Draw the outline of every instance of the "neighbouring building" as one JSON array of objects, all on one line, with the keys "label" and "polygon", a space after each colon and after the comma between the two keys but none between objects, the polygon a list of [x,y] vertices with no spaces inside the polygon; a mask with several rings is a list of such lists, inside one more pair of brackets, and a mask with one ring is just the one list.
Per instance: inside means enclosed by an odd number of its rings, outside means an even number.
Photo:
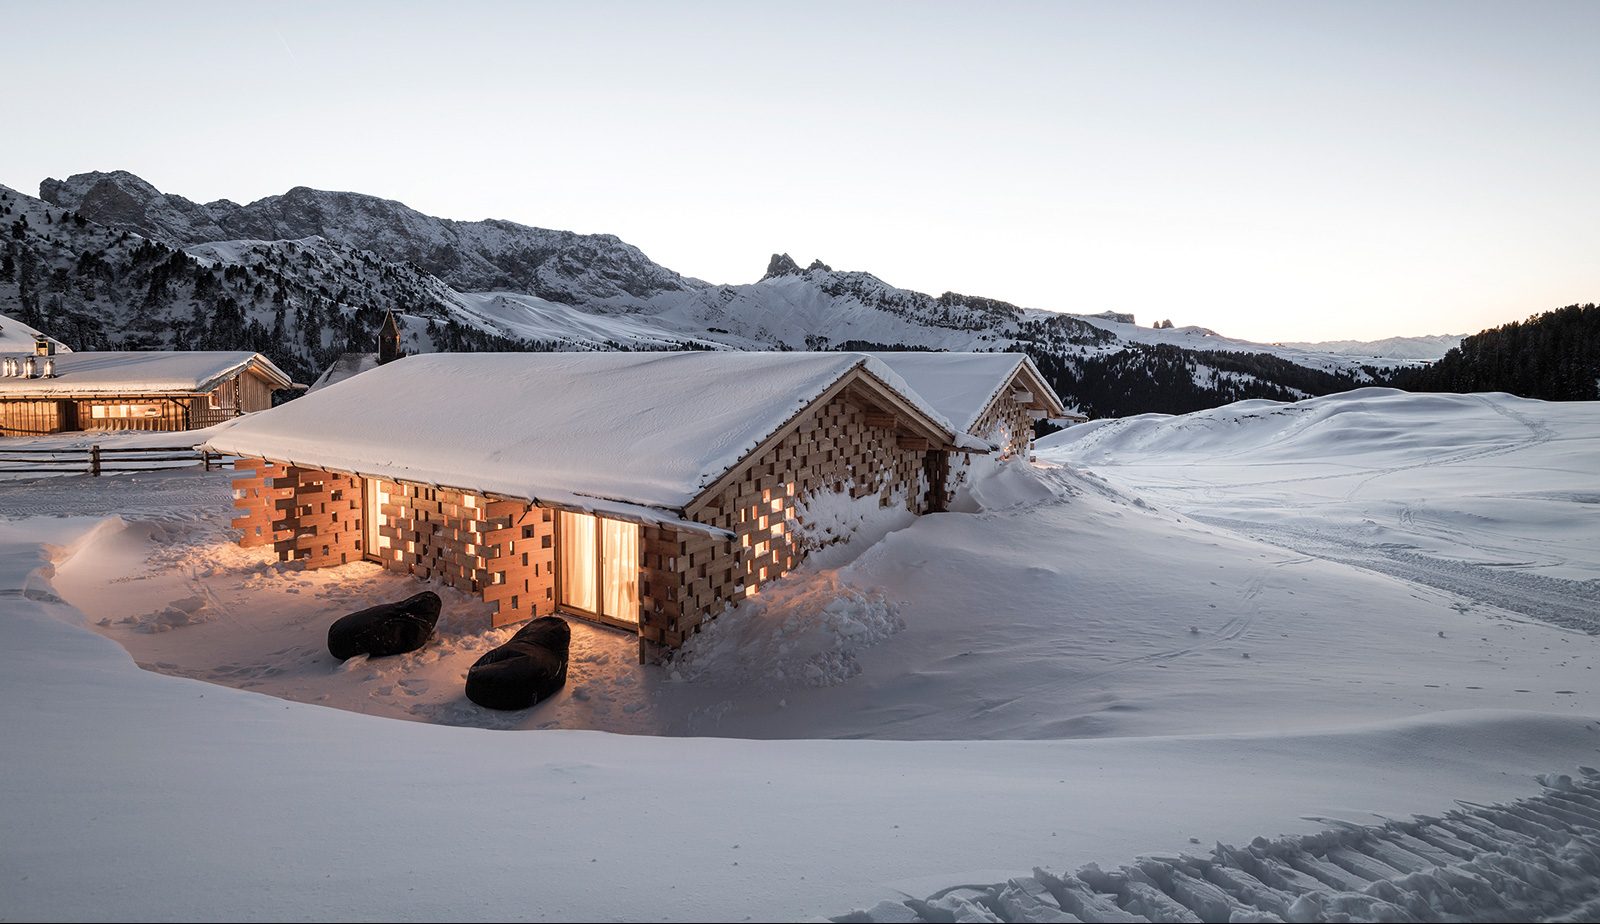
[{"label": "neighbouring building", "polygon": [[33,353],[0,354],[0,436],[33,436],[77,430],[186,430],[210,426],[252,411],[270,408],[274,391],[296,387],[289,377],[261,354],[245,351],[165,351],[57,352],[43,340]]},{"label": "neighbouring building", "polygon": [[1059,420],[1069,415],[1060,399],[1028,356],[1018,353],[982,353],[907,351],[867,353],[890,366],[918,395],[961,430],[992,445],[1001,458],[1028,457],[1034,436],[1034,422],[1048,419]]},{"label": "neighbouring building", "polygon": [[707,620],[792,569],[818,541],[808,530],[807,508],[817,501],[901,506],[917,514],[944,509],[951,453],[992,448],[953,425],[880,359],[859,353],[432,353],[385,364],[229,427],[209,440],[206,448],[239,457],[234,503],[243,546],[272,545],[280,559],[316,568],[365,560],[474,593],[496,605],[496,625],[561,611],[637,631],[642,658],[681,644]]},{"label": "neighbouring building", "polygon": [[398,318],[392,310],[387,312],[378,334],[377,352],[371,353],[348,352],[340,354],[311,385],[309,390],[313,392],[405,356],[402,346],[402,329]]}]

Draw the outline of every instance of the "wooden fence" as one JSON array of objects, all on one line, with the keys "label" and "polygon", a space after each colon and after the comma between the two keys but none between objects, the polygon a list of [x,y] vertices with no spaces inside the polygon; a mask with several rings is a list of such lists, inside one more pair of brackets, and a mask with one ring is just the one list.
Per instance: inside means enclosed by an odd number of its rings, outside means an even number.
[{"label": "wooden fence", "polygon": [[40,475],[86,473],[94,476],[127,472],[146,472],[201,465],[205,470],[232,467],[232,457],[190,447],[109,447],[96,444],[86,447],[54,449],[42,448],[0,448],[0,473]]}]

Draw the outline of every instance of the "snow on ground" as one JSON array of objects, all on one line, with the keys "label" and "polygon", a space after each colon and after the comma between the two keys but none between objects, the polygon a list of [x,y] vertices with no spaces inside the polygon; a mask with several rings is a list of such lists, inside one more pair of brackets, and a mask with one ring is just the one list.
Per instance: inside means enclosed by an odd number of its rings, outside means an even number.
[{"label": "snow on ground", "polygon": [[1372,388],[1290,404],[1253,400],[1180,417],[1149,415],[1072,427],[1040,442],[1044,458],[1088,467],[1137,495],[1195,518],[1323,559],[1348,563],[1456,594],[1464,608],[1494,605],[1525,616],[1592,632],[1600,627],[1600,402],[1547,403],[1503,395],[1415,394]]},{"label": "snow on ground", "polygon": [[[1255,876],[1269,889],[1232,901],[1257,911],[1299,901],[1310,918],[1337,913],[1353,889],[1407,908],[1405,892],[1435,896],[1442,919],[1466,907],[1517,909],[1519,881],[1565,888],[1540,914],[1571,910],[1595,891],[1593,785],[1577,772],[1600,751],[1594,638],[1581,618],[1600,563],[1591,526],[1600,419],[1595,408],[1482,396],[1450,399],[1370,390],[1291,405],[1254,402],[1182,418],[1146,417],[1064,430],[1038,466],[1000,465],[962,493],[952,514],[880,520],[711,626],[666,667],[637,666],[629,636],[574,621],[572,679],[553,701],[522,713],[486,713],[461,696],[464,669],[510,630],[487,630],[482,606],[446,588],[439,640],[414,656],[338,665],[323,650],[327,624],[345,612],[415,592],[415,581],[362,565],[306,573],[227,543],[228,474],[192,471],[0,484],[0,735],[0,827],[30,835],[0,842],[0,916],[241,917],[804,918],[862,909],[932,918],[1023,901],[1032,868],[1053,898],[1077,880],[1123,913],[1148,914],[1159,898],[1121,867],[1142,856],[1200,856],[1139,867],[1161,896],[1223,901],[1188,882]],[[1391,540],[1475,573],[1520,575],[1487,600],[1478,585],[1383,567]],[[1496,907],[1458,870],[1429,887],[1410,837],[1433,843],[1506,897]],[[1518,805],[1447,822],[1440,835],[1383,822],[1451,811],[1455,799]],[[1358,538],[1364,517],[1381,527],[1383,542],[1365,547]],[[1318,541],[1309,552],[1283,546],[1289,527]],[[1316,884],[1263,870],[1264,857],[1314,879]],[[1249,853],[1203,853],[1216,840]],[[1542,818],[1543,834],[1506,818]],[[851,513],[825,510],[837,532]]]}]

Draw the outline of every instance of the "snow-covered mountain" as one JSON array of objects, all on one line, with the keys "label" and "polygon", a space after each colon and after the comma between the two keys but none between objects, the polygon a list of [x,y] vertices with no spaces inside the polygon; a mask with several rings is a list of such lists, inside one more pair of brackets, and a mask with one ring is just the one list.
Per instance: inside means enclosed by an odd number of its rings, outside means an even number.
[{"label": "snow-covered mountain", "polygon": [[454,290],[414,267],[388,262],[370,253],[319,239],[265,242],[226,242],[196,247],[194,254],[129,231],[111,228],[0,185],[0,311],[9,317],[6,329],[42,329],[76,349],[251,349],[263,352],[300,381],[310,381],[337,355],[352,348],[369,349],[384,311],[392,307],[412,317],[407,333],[409,349],[517,349],[526,345],[493,336],[460,320]]},{"label": "snow-covered mountain", "polygon": [[[1070,315],[950,292],[936,296],[897,287],[865,271],[836,270],[819,260],[803,267],[787,254],[775,254],[760,278],[748,284],[713,284],[668,270],[613,236],[553,231],[502,221],[460,222],[428,216],[397,202],[360,194],[299,188],[243,206],[225,199],[203,204],[162,192],[135,175],[119,172],[82,174],[41,183],[43,201],[5,190],[8,206],[34,216],[6,247],[27,250],[55,276],[43,288],[35,277],[8,300],[8,280],[0,276],[0,310],[16,303],[19,318],[97,345],[186,346],[233,336],[233,346],[256,348],[310,381],[341,349],[365,349],[384,308],[406,315],[410,349],[832,349],[856,347],[971,350],[1021,349],[1031,353],[1069,402],[1095,416],[1191,410],[1251,397],[1289,400],[1370,383],[1393,361],[1307,347],[1259,344],[1227,338],[1204,328],[1140,328],[1127,314]],[[73,289],[80,259],[97,269],[113,292],[96,302]],[[69,215],[74,242],[64,249],[47,228],[52,214]],[[152,276],[146,264],[164,264],[169,268]],[[171,286],[173,273],[193,290]]]},{"label": "snow-covered mountain", "polygon": [[225,239],[286,240],[316,237],[371,251],[387,261],[412,264],[463,291],[510,289],[565,303],[622,296],[645,297],[660,292],[680,290],[692,282],[650,261],[641,251],[611,235],[588,235],[536,228],[500,220],[462,222],[425,215],[398,202],[355,193],[323,191],[300,187],[243,206],[225,199],[203,204],[165,193],[130,172],[80,173],[65,180],[45,179],[39,194],[48,203],[78,212],[107,227],[129,230],[181,248]]},{"label": "snow-covered mountain", "polygon": [[1316,342],[1286,342],[1278,345],[1282,347],[1361,357],[1382,357],[1400,362],[1435,361],[1460,344],[1466,334],[1444,334],[1407,337],[1393,337],[1370,341],[1344,340]]}]

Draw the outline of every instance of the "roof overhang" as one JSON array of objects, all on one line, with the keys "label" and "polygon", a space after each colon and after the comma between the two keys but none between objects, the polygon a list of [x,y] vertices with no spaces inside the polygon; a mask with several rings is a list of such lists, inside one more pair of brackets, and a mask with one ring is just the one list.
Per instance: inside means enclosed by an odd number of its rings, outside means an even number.
[{"label": "roof overhang", "polygon": [[1012,380],[996,395],[991,404],[1003,394],[1020,390],[1026,392],[1027,401],[1021,402],[1031,410],[1043,412],[1045,418],[1063,416],[1066,412],[1064,403],[1045,379],[1030,357],[1023,355]]},{"label": "roof overhang", "polygon": [[881,418],[880,422],[896,430],[904,444],[909,441],[920,441],[926,449],[978,448],[965,444],[977,442],[952,431],[901,395],[899,391],[866,368],[868,360],[864,359],[848,370],[826,390],[792,416],[730,468],[708,484],[684,508],[684,517],[688,518],[704,509],[713,498],[720,494],[751,458],[757,457],[794,432],[809,414],[841,395]]}]

